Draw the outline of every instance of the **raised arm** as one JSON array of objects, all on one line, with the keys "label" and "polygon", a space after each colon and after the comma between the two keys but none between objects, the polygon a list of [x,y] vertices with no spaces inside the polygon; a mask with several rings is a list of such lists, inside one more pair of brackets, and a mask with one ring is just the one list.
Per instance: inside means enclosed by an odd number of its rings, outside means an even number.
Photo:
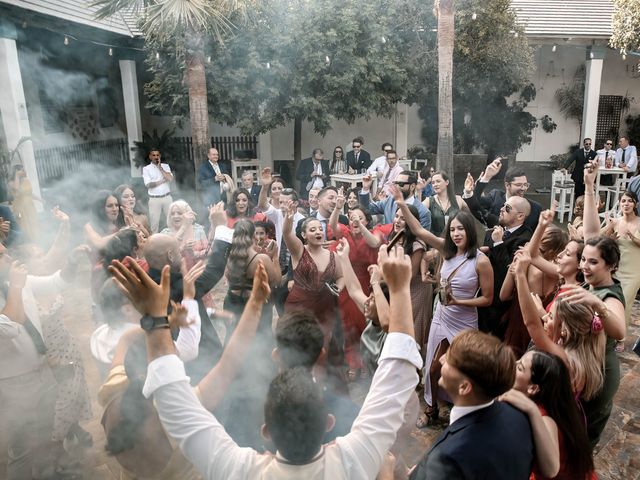
[{"label": "raised arm", "polygon": [[407,226],[415,235],[426,243],[440,251],[442,251],[444,244],[444,239],[436,236],[429,231],[423,228],[419,220],[415,218],[408,208],[403,197],[402,193],[396,185],[391,185],[389,188],[391,193],[395,200],[396,204],[402,211]]},{"label": "raised arm", "polygon": [[523,251],[516,262],[515,273],[516,271],[516,284],[518,292],[518,300],[520,305],[524,323],[532,340],[539,349],[559,356],[569,368],[568,358],[563,348],[555,343],[546,333],[536,305],[532,297],[527,278],[527,271],[530,264],[530,257],[527,251]]},{"label": "raised arm", "polygon": [[295,234],[293,227],[293,219],[296,212],[296,208],[293,202],[290,199],[287,206],[287,212],[284,218],[283,231],[283,236],[285,243],[291,254],[292,261],[296,264],[300,259],[302,257],[304,246],[302,242]]},{"label": "raised arm", "polygon": [[263,212],[267,210],[269,206],[268,197],[268,191],[273,180],[272,173],[270,168],[265,168],[261,170],[260,178],[260,182],[262,186],[258,198],[258,206]]},{"label": "raised arm", "polygon": [[115,234],[115,233],[109,235],[103,236],[98,233],[93,227],[90,223],[86,223],[83,229],[85,237],[88,243],[94,250],[98,251],[102,250],[106,246],[109,241]]},{"label": "raised arm", "polygon": [[270,296],[269,278],[263,264],[260,260],[253,279],[253,287],[251,293],[238,324],[231,337],[224,351],[220,360],[216,365],[200,382],[197,387],[198,394],[203,405],[208,410],[214,410],[224,396],[239,367],[246,358],[247,352],[253,341],[260,319],[263,306]]},{"label": "raised arm", "polygon": [[350,297],[354,302],[360,311],[364,313],[364,305],[368,297],[364,294],[359,281],[354,271],[349,258],[350,248],[348,241],[344,238],[340,240],[336,250],[337,259],[341,267],[345,285]]},{"label": "raised arm", "polygon": [[337,194],[336,205],[331,214],[329,220],[329,224],[334,235],[337,241],[342,237],[342,232],[338,225],[339,216],[343,209],[345,202],[344,192],[343,187],[340,187]]},{"label": "raised arm", "polygon": [[590,162],[585,166],[584,175],[585,190],[584,199],[583,228],[583,234],[585,242],[592,238],[597,237],[600,233],[600,224],[598,212],[597,201],[595,197],[595,181],[598,171],[598,161],[594,162]]},{"label": "raised arm", "polygon": [[57,206],[52,209],[53,217],[60,222],[59,228],[53,243],[45,255],[40,261],[39,271],[45,274],[49,274],[61,268],[67,253],[70,235],[70,220],[67,214],[63,212]]},{"label": "raised arm", "polygon": [[365,241],[368,246],[372,248],[379,248],[382,242],[381,238],[375,235],[365,226],[361,224],[358,219],[354,219],[353,223],[354,227],[359,226],[361,234]]}]

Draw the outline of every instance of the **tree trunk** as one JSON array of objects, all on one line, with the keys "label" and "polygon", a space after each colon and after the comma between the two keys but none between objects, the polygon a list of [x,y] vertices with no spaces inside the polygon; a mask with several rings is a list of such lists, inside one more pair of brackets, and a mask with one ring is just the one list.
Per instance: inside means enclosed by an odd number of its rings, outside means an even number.
[{"label": "tree trunk", "polygon": [[439,80],[438,101],[438,131],[437,154],[437,170],[449,172],[452,185],[454,181],[453,150],[453,122],[452,89],[453,56],[454,40],[454,0],[436,0],[436,10],[438,22],[438,30],[437,34],[438,44],[438,76]]},{"label": "tree trunk", "polygon": [[293,180],[294,184],[296,175],[301,159],[301,155],[302,131],[302,118],[296,117],[294,121],[294,166],[292,174]]},{"label": "tree trunk", "polygon": [[[202,38],[198,36],[198,40],[194,40],[193,48],[190,48],[186,58],[187,68],[185,74],[186,83],[188,87],[189,107],[194,159],[193,172],[195,176],[200,165],[207,157],[208,150],[210,147],[209,120],[207,98],[207,87],[206,83],[204,55],[202,47],[203,43]],[[197,190],[197,182],[195,184]]]}]

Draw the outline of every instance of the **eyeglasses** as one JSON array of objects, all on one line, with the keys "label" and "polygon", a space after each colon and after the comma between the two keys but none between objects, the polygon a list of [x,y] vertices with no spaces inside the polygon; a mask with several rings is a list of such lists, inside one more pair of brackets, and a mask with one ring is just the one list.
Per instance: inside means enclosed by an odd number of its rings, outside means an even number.
[{"label": "eyeglasses", "polygon": [[360,149],[361,147],[361,145],[353,145],[351,146],[355,149]]},{"label": "eyeglasses", "polygon": [[510,182],[511,185],[516,188],[522,188],[527,189],[530,187],[530,183],[518,183]]},{"label": "eyeglasses", "polygon": [[614,144],[611,142],[606,142],[605,145],[609,145],[610,146]]},{"label": "eyeglasses", "polygon": [[398,186],[402,188],[403,187],[406,185],[410,185],[411,183],[407,181],[408,182],[398,181],[394,181],[393,183]]},{"label": "eyeglasses", "polygon": [[503,206],[504,209],[506,213],[510,213],[513,211],[515,211],[517,213],[522,213],[518,211],[513,207],[513,206],[507,203],[506,202]]},{"label": "eyeglasses", "polygon": [[391,151],[393,150],[391,149],[385,149],[383,150],[386,154],[387,153]]},{"label": "eyeglasses", "polygon": [[585,146],[590,146],[593,144],[589,143],[584,143]]}]

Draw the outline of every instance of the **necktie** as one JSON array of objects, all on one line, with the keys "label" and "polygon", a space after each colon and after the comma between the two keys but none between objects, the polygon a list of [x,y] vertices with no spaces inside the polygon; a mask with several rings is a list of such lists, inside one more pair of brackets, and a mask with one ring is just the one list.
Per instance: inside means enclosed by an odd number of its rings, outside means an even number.
[{"label": "necktie", "polygon": [[512,232],[508,230],[505,230],[503,234],[503,241],[508,239],[512,234]]},{"label": "necktie", "polygon": [[625,160],[626,148],[622,150],[622,152],[621,163],[625,163]]}]

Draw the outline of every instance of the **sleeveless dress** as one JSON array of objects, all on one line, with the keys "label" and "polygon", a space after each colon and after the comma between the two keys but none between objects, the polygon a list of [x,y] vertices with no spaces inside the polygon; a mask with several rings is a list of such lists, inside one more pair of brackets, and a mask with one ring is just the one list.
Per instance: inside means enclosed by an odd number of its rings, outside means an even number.
[{"label": "sleeveless dress", "polygon": [[335,254],[330,251],[330,259],[325,271],[320,274],[316,265],[308,250],[304,248],[301,258],[293,273],[294,286],[290,292],[285,303],[285,312],[303,309],[309,310],[315,314],[320,324],[324,334],[325,348],[327,348],[332,335],[336,318],[336,298],[324,283],[329,282],[335,282],[337,277]]},{"label": "sleeveless dress", "polygon": [[[622,288],[625,300],[625,320],[627,325],[629,325],[633,304],[637,293],[640,288],[640,270],[638,267],[640,264],[640,247],[631,240],[623,238],[618,238],[617,241],[620,251],[620,260],[618,269],[615,274],[615,278],[619,280]],[[640,229],[634,233],[635,238],[640,238]]]},{"label": "sleeveless dress", "polygon": [[[446,339],[450,343],[457,334],[466,329],[478,330],[478,316],[476,307],[454,305],[444,306],[438,302],[432,321],[429,333],[424,371],[424,379],[429,378],[430,369],[439,344]],[[479,287],[479,279],[476,269],[478,258],[484,254],[478,250],[475,258],[469,258],[465,255],[460,255],[444,261],[441,270],[441,278],[447,279],[456,268],[460,267],[450,281],[453,296],[458,299],[469,299],[474,298]],[[429,406],[433,405],[432,401],[431,382],[424,381],[424,399]]]},{"label": "sleeveless dress", "polygon": [[429,201],[429,210],[431,214],[431,232],[437,236],[441,236],[446,226],[448,219],[460,210],[457,202],[457,198],[450,202],[449,208],[444,212],[440,204],[437,200],[437,196],[432,196]]}]

